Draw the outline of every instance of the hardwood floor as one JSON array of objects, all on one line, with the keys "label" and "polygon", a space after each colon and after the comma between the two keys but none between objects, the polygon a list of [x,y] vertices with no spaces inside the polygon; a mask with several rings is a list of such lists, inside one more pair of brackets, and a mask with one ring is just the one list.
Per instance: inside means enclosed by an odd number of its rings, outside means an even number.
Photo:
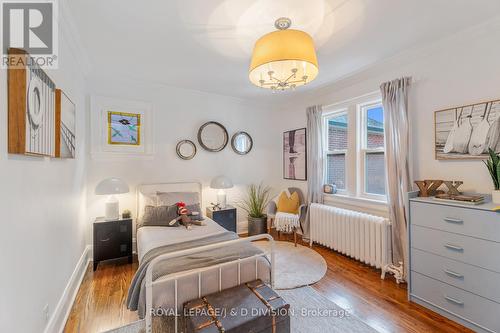
[{"label": "hardwood floor", "polygon": [[[340,306],[348,310],[379,332],[472,332],[464,327],[407,300],[406,285],[397,285],[392,277],[381,280],[379,271],[344,256],[326,248],[316,245],[312,247],[325,258],[328,266],[326,276],[312,287]],[[127,310],[125,304],[129,284],[138,266],[136,262],[127,265],[126,261],[111,263],[101,263],[94,273],[90,264],[89,266],[66,324],[65,333],[97,333],[124,325],[138,319],[136,313]],[[292,240],[292,235],[281,235],[281,240]],[[273,234],[276,240],[278,235]]]}]

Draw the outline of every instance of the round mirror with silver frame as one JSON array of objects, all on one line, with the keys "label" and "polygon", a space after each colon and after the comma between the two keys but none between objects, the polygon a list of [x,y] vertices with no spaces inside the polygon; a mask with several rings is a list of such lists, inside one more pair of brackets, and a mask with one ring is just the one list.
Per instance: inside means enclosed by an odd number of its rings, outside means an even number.
[{"label": "round mirror with silver frame", "polygon": [[236,133],[232,136],[231,143],[232,148],[237,154],[241,155],[245,155],[249,153],[252,149],[253,145],[253,141],[251,137],[247,132],[241,131]]},{"label": "round mirror with silver frame", "polygon": [[197,151],[196,145],[190,140],[183,140],[179,142],[178,142],[176,146],[176,152],[178,156],[182,159],[187,160],[191,160],[196,155]]},{"label": "round mirror with silver frame", "polygon": [[228,142],[229,138],[228,133],[226,129],[223,125],[219,123],[214,121],[210,121],[202,125],[198,131],[198,141],[201,146],[206,150],[212,152],[218,152],[223,150],[226,146]]}]

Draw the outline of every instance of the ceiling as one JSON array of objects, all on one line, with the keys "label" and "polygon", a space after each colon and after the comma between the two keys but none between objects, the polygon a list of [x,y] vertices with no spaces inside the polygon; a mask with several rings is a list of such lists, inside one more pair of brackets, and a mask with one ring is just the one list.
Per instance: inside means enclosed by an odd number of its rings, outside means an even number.
[{"label": "ceiling", "polygon": [[286,16],[292,18],[292,28],[303,30],[311,34],[315,40],[320,68],[319,78],[300,90],[313,89],[335,81],[370,65],[410,48],[430,43],[458,31],[485,21],[500,13],[500,1],[496,0],[244,0],[150,0],[146,1],[118,0],[74,0],[68,2],[91,63],[91,75],[120,77],[164,84],[242,98],[255,99],[269,99],[272,92],[253,86],[248,79],[248,67],[254,42],[263,34],[274,30],[273,23],[276,18]]}]

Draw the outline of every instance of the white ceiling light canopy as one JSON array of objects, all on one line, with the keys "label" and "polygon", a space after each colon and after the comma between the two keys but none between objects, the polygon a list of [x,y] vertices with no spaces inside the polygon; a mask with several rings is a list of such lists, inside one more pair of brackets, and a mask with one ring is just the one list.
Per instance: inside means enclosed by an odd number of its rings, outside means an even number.
[{"label": "white ceiling light canopy", "polygon": [[262,88],[271,89],[273,92],[277,90],[283,91],[287,89],[294,89],[299,86],[307,84],[316,78],[319,71],[317,58],[313,40],[311,36],[304,31],[289,29],[292,21],[288,18],[283,17],[275,20],[275,26],[277,30],[261,37],[255,44],[252,56],[249,73],[249,78],[252,83]]}]

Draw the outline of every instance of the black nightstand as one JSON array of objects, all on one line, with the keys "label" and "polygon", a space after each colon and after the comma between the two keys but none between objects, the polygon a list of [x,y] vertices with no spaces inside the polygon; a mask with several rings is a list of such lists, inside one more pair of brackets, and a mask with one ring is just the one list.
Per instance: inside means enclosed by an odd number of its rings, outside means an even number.
[{"label": "black nightstand", "polygon": [[235,208],[231,206],[226,206],[226,208],[219,210],[213,210],[212,207],[207,207],[206,211],[206,215],[210,218],[229,231],[237,232],[236,215],[237,213]]},{"label": "black nightstand", "polygon": [[132,219],[121,219],[109,221],[101,220],[97,219],[93,225],[93,269],[95,271],[99,262],[104,260],[115,259],[124,257],[128,257],[128,262],[132,264]]}]

